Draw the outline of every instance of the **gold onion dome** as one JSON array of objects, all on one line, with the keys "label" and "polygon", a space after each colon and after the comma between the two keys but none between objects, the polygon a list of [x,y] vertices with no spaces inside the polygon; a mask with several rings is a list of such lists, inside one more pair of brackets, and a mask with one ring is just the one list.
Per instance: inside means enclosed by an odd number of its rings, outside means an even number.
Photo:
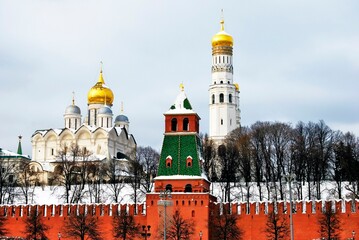
[{"label": "gold onion dome", "polygon": [[233,45],[233,37],[224,31],[224,21],[223,18],[220,22],[221,26],[221,30],[215,35],[213,36],[212,41],[212,47],[219,46],[228,46],[232,47]]},{"label": "gold onion dome", "polygon": [[112,90],[108,87],[105,84],[101,68],[100,75],[96,84],[92,87],[88,93],[88,104],[98,104],[111,105],[111,107],[114,100],[114,96]]}]

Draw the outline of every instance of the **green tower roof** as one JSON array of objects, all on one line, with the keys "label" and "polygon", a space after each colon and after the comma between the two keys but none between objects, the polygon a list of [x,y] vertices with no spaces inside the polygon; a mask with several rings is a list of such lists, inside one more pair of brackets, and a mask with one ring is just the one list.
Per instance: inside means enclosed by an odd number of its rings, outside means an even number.
[{"label": "green tower roof", "polygon": [[[186,175],[187,176],[201,176],[202,171],[201,170],[200,161],[201,153],[200,140],[196,134],[183,135],[165,135],[164,137],[160,159],[159,167],[158,172],[158,176]],[[166,165],[166,159],[172,159],[172,163],[170,167]],[[192,161],[191,166],[187,166],[187,159],[191,157]]]}]

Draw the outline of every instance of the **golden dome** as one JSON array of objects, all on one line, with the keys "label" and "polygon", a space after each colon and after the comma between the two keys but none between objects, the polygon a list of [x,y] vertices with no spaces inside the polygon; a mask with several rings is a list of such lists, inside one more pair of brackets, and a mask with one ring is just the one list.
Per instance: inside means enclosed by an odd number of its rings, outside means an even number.
[{"label": "golden dome", "polygon": [[219,46],[228,46],[232,47],[233,45],[233,37],[224,31],[224,21],[223,18],[220,22],[221,26],[221,30],[215,35],[213,36],[212,41],[212,47]]},{"label": "golden dome", "polygon": [[96,84],[92,87],[88,93],[88,104],[102,104],[111,105],[111,107],[114,100],[114,96],[112,90],[106,86],[103,77],[102,70],[101,68],[100,75]]},{"label": "golden dome", "polygon": [[236,92],[237,91],[241,90],[239,88],[239,84],[235,83],[234,84]]}]

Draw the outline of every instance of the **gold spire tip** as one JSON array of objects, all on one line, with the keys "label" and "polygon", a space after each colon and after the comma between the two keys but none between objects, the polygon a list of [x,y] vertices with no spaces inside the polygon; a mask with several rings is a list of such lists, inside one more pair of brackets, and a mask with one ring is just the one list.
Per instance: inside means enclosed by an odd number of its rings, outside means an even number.
[{"label": "gold spire tip", "polygon": [[184,84],[182,82],[180,85],[180,90],[183,91],[184,91]]},{"label": "gold spire tip", "polygon": [[221,31],[224,31],[224,12],[222,8],[221,10],[221,18],[220,22],[221,26]]}]

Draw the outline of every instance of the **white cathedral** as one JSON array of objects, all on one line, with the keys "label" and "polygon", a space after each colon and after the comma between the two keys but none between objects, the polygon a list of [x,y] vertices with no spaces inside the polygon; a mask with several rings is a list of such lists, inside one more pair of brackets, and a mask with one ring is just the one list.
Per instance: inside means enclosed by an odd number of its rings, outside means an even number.
[{"label": "white cathedral", "polygon": [[113,112],[111,108],[114,100],[114,95],[111,89],[105,83],[102,71],[102,68],[97,82],[88,92],[88,104],[87,115],[82,119],[81,110],[75,103],[73,98],[72,104],[67,107],[64,114],[64,128],[54,128],[42,130],[36,130],[31,139],[32,145],[32,157],[31,166],[34,171],[44,173],[41,182],[47,185],[47,179],[61,163],[58,160],[59,151],[65,147],[75,144],[81,148],[85,148],[91,153],[90,160],[100,162],[109,159],[123,159],[134,153],[136,146],[136,142],[132,134],[129,133],[129,121],[128,117],[122,114],[118,115],[113,122]]}]

